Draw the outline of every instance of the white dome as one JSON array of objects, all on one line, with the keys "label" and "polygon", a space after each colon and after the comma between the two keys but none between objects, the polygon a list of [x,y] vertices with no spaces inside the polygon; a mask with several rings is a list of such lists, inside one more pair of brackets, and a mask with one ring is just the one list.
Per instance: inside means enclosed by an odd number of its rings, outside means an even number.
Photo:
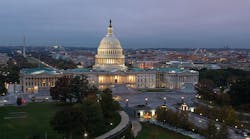
[{"label": "white dome", "polygon": [[99,49],[122,49],[121,45],[118,39],[113,35],[108,35],[106,36],[102,39],[98,48]]},{"label": "white dome", "polygon": [[125,65],[125,57],[123,53],[123,50],[119,41],[113,34],[112,26],[111,25],[111,20],[107,31],[107,35],[102,39],[99,45],[96,56],[95,57],[95,64],[93,67],[93,69],[98,70],[110,71],[117,70],[126,70],[127,68]]}]

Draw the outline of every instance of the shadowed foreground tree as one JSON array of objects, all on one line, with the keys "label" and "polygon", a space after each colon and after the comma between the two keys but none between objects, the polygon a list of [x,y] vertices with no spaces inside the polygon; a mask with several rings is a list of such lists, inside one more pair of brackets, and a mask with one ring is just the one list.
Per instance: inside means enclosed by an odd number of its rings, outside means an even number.
[{"label": "shadowed foreground tree", "polygon": [[86,115],[80,110],[76,108],[67,108],[65,109],[57,112],[52,119],[50,123],[54,130],[58,132],[59,133],[65,133],[67,138],[68,139],[72,139],[73,132],[79,132],[83,131],[85,123],[87,119],[86,120]]},{"label": "shadowed foreground tree", "polygon": [[7,93],[7,89],[6,89],[4,84],[1,80],[0,82],[0,95],[6,94]]},{"label": "shadowed foreground tree", "polygon": [[119,110],[120,107],[118,102],[114,100],[112,96],[112,92],[111,90],[107,88],[108,89],[103,90],[103,93],[101,95],[101,105],[103,112],[105,120],[106,119],[108,119],[107,123],[108,121],[109,123],[109,120],[113,118],[115,113],[114,112],[118,110]]},{"label": "shadowed foreground tree", "polygon": [[[85,123],[85,131],[91,136],[95,136],[99,134],[105,128],[104,123],[105,120],[103,116],[103,112],[101,108],[100,103],[97,102],[97,97],[93,96],[89,96],[84,99],[82,104],[79,105],[81,105],[81,109],[86,115],[87,121]],[[114,114],[114,111],[113,112]]]},{"label": "shadowed foreground tree", "polygon": [[[232,104],[233,106],[246,105],[248,104],[249,106],[250,99],[249,94],[250,96],[250,77],[248,78],[241,78],[232,83],[231,87],[230,88],[229,94],[232,100]],[[248,110],[250,109],[249,107]]]},{"label": "shadowed foreground tree", "polygon": [[62,111],[56,113],[51,122],[53,129],[60,133],[65,133],[69,139],[71,139],[73,133],[84,136],[84,133],[88,133],[88,137],[95,137],[107,131],[110,127],[110,123],[118,123],[117,118],[117,111],[120,107],[118,102],[113,99],[111,89],[105,89],[100,95],[100,97],[96,96],[99,91],[97,88],[90,85],[89,84],[85,76],[77,76],[73,78],[68,78],[64,77],[59,79],[55,87],[51,89],[51,95],[53,99],[57,99],[63,102],[69,102],[66,100],[70,100],[70,102],[76,102],[76,104],[69,106],[68,104],[67,107],[74,107],[71,109],[66,109]]}]

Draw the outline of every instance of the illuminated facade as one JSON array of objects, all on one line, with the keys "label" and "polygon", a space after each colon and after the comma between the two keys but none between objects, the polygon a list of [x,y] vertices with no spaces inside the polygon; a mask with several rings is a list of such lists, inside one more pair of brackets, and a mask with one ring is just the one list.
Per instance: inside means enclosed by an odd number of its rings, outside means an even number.
[{"label": "illuminated facade", "polygon": [[114,36],[110,20],[110,23],[107,34],[102,40],[98,48],[97,53],[95,57],[95,64],[92,69],[86,69],[82,68],[65,70],[58,70],[45,68],[25,69],[20,70],[20,81],[22,88],[23,92],[35,92],[48,89],[54,86],[57,79],[63,76],[72,76],[82,74],[86,75],[89,82],[90,83],[95,85],[101,89],[107,88],[111,88],[121,84],[131,88],[161,88],[178,89],[186,84],[190,84],[195,85],[198,81],[198,77],[199,73],[197,71],[180,69],[176,68],[166,68],[152,69],[144,70],[146,69],[136,68],[128,69],[125,65],[125,57],[123,54],[123,50],[119,41],[115,36]]},{"label": "illuminated facade", "polygon": [[56,82],[58,78],[62,77],[62,73],[59,72],[52,69],[44,68],[32,68],[30,69],[22,69],[20,72],[20,83],[22,87],[22,91],[25,92],[30,92],[35,93],[42,90],[47,90],[51,87],[55,86],[55,82]]}]

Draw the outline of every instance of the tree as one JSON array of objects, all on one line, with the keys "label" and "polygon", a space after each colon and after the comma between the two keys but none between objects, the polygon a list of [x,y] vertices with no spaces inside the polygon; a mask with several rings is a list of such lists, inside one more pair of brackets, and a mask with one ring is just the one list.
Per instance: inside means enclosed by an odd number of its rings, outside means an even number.
[{"label": "tree", "polygon": [[217,95],[216,100],[215,98],[216,103],[222,106],[229,105],[231,100],[230,97],[230,95],[226,93],[221,92],[221,93]]},{"label": "tree", "polygon": [[77,102],[81,102],[82,98],[85,97],[89,96],[90,95],[97,95],[95,94],[99,91],[97,87],[93,85],[90,85],[88,81],[86,76],[82,75],[78,75],[80,76],[76,76],[70,80],[71,87],[70,85],[70,87],[74,97],[77,99]]},{"label": "tree", "polygon": [[225,115],[223,116],[225,119],[225,123],[228,125],[232,125],[233,126],[238,123],[239,119],[234,109],[230,106],[231,107],[226,107],[222,108],[222,111],[224,112],[221,112]]},{"label": "tree", "polygon": [[115,113],[115,111],[117,111],[120,107],[118,102],[114,100],[112,96],[112,92],[111,90],[107,88],[108,89],[105,89],[101,95],[101,106],[103,111],[104,117],[105,118],[109,120],[112,119]]},{"label": "tree", "polygon": [[18,97],[16,101],[16,102],[18,106],[22,105],[22,98]]},{"label": "tree", "polygon": [[97,97],[95,96],[89,96],[85,98],[84,99],[82,104],[80,104],[81,111],[82,110],[86,115],[86,119],[87,119],[85,123],[85,128],[84,130],[92,136],[99,134],[102,130],[103,132],[104,124],[103,112],[99,103],[98,101],[97,103]]},{"label": "tree", "polygon": [[226,124],[218,125],[220,124],[215,124],[215,122],[213,121],[209,121],[205,132],[206,133],[205,135],[206,139],[227,139],[228,135],[228,130]]},{"label": "tree", "polygon": [[216,138],[217,134],[218,130],[217,132],[217,126],[216,128],[215,122],[211,121],[209,121],[206,129],[206,136],[205,134],[206,139],[218,139]]},{"label": "tree", "polygon": [[157,120],[157,121],[164,122],[165,122],[167,118],[166,115],[166,109],[164,109],[160,107],[159,106],[156,110],[156,112],[157,118],[156,116]]},{"label": "tree", "polygon": [[194,123],[193,125],[190,121],[189,123],[188,117],[188,113],[186,112],[180,111],[180,112],[178,111],[174,112],[173,110],[169,109],[167,110],[163,108],[159,107],[156,110],[157,120],[161,122],[167,123],[171,125],[179,128],[183,128],[189,130],[193,130],[191,129],[195,128]]},{"label": "tree", "polygon": [[197,91],[198,94],[203,96],[203,98],[205,98],[207,100],[212,100],[214,99],[214,95],[213,90],[215,86],[213,81],[209,79],[204,79],[200,81],[195,87]]},{"label": "tree", "polygon": [[228,137],[228,129],[226,124],[221,124],[220,127],[219,131],[217,135],[217,139],[227,139]]},{"label": "tree", "polygon": [[65,133],[67,138],[68,139],[72,139],[72,135],[74,131],[80,132],[84,130],[86,121],[87,121],[85,113],[84,113],[80,110],[76,108],[72,107],[68,108],[65,108],[64,110],[56,112],[56,113],[50,122],[50,123],[54,130],[58,132],[59,133]]},{"label": "tree", "polygon": [[249,98],[250,92],[250,85],[249,87],[250,82],[250,78],[249,77],[247,78],[240,78],[236,80],[236,81],[232,83],[230,89],[229,94],[231,98],[232,102],[233,105],[236,106],[247,104],[249,104],[250,100],[250,96]]},{"label": "tree", "polygon": [[50,93],[52,97],[52,99],[59,100],[65,103],[69,100],[69,102],[78,102],[82,103],[82,100],[83,98],[88,96],[89,95],[97,95],[95,94],[99,91],[98,90],[95,86],[89,84],[89,83],[86,76],[82,75],[78,75],[80,76],[71,77],[67,77],[65,76],[60,78],[56,81],[55,86],[50,89]]},{"label": "tree", "polygon": [[1,80],[0,82],[0,95],[5,94],[7,93],[7,89],[6,89],[4,84]]},{"label": "tree", "polygon": [[72,102],[72,98],[71,85],[70,80],[71,82],[71,78],[65,76],[60,78],[56,81],[55,86],[56,87],[51,87],[50,90],[50,94],[52,97],[52,99],[59,100],[63,102],[67,102],[67,99],[69,99],[71,103]]},{"label": "tree", "polygon": [[[214,100],[217,104],[222,105],[231,105],[234,107],[249,111],[250,101],[249,92],[250,88],[249,83],[250,85],[250,72],[237,69],[232,69],[228,68],[230,69],[209,70],[200,70],[199,75],[200,84],[199,82],[196,87],[197,91],[199,94],[205,96],[202,98],[209,100]],[[204,80],[210,80],[214,82],[214,88],[219,87],[220,87],[220,89],[227,88],[230,90],[226,93],[221,93],[217,95],[208,92],[212,92],[202,86],[200,85],[204,84]]]},{"label": "tree", "polygon": [[192,126],[191,124],[188,120],[188,113],[184,111],[179,111],[181,112],[177,112],[178,123],[178,127],[180,127],[186,129],[192,129],[193,124]]}]

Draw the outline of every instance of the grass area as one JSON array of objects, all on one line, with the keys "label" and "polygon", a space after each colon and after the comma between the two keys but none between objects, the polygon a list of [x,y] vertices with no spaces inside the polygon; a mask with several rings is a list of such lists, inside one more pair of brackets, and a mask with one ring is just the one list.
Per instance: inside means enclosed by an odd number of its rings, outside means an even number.
[{"label": "grass area", "polygon": [[[55,105],[57,104],[51,103],[31,103],[27,105],[19,107],[14,106],[0,107],[0,138],[3,139],[17,139],[15,138],[23,139],[27,139],[34,135],[41,135],[45,136],[45,132],[47,132],[47,136],[48,138],[61,139],[62,135],[58,134],[55,132],[53,130],[50,126],[49,122],[54,113],[62,107]],[[24,112],[25,118],[23,118],[3,119],[6,117],[11,117],[11,113],[16,113],[18,112]]]},{"label": "grass area", "polygon": [[171,90],[164,88],[158,88],[156,89],[138,89],[138,91],[145,92],[168,92]]},{"label": "grass area", "polygon": [[[37,135],[35,136],[40,136],[40,138],[45,138],[45,134],[47,134],[47,139],[62,139],[64,135],[63,134],[59,134],[52,129],[50,125],[50,120],[53,116],[55,112],[65,107],[65,105],[59,105],[55,103],[52,103],[46,102],[44,103],[29,103],[28,105],[19,107],[13,106],[0,107],[0,139],[28,139],[32,136]],[[104,129],[105,130],[104,132],[109,130],[113,128],[117,125],[118,125],[121,119],[120,120],[120,115],[117,113],[112,121],[113,121],[113,125],[108,128]],[[73,135],[73,139],[81,139],[83,138],[79,135]]]},{"label": "grass area", "polygon": [[140,132],[136,138],[137,139],[193,139],[187,136],[182,135],[175,132],[171,131],[167,129],[161,128],[163,127],[158,126],[148,123],[141,123],[142,125],[142,131]]}]

